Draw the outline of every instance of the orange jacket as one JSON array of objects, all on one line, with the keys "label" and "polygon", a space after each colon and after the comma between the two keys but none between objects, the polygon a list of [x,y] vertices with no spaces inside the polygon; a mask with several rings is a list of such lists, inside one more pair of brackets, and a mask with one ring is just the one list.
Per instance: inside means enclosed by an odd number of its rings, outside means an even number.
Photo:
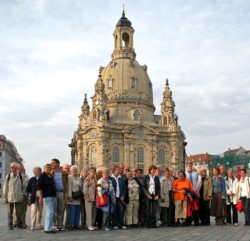
[{"label": "orange jacket", "polygon": [[[192,190],[193,190],[193,186],[191,182],[187,179],[176,179],[173,184],[172,186],[172,190],[177,189],[175,190],[181,191],[185,189],[183,188],[186,188]],[[183,194],[185,193],[174,192],[174,200],[187,200],[187,195]]]}]

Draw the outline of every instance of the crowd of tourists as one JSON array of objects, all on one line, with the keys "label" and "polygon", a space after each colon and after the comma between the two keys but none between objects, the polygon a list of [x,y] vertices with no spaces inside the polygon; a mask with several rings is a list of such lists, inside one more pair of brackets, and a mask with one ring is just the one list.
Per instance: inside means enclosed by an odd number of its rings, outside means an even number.
[{"label": "crowd of tourists", "polygon": [[[122,164],[114,166],[112,170],[106,167],[85,169],[79,170],[75,164],[71,166],[67,164],[61,166],[59,159],[52,159],[51,163],[45,164],[42,170],[39,166],[33,169],[34,176],[29,179],[25,172],[24,166],[13,162],[10,166],[10,172],[6,177],[3,193],[3,197],[7,205],[8,215],[8,226],[11,231],[15,227],[23,229],[27,228],[26,219],[27,209],[30,205],[31,223],[30,230],[44,229],[45,233],[52,234],[66,230],[77,230],[86,229],[90,231],[101,229],[107,231],[119,229],[126,229],[142,227],[150,228],[165,227],[180,227],[194,225],[210,225],[210,216],[215,217],[215,225],[238,225],[238,209],[242,206],[245,218],[245,225],[250,225],[250,213],[249,209],[250,201],[250,180],[245,169],[241,169],[241,176],[240,180],[234,177],[232,168],[226,171],[223,165],[213,168],[211,178],[207,173],[207,169],[202,169],[199,174],[191,163],[187,163],[185,171],[180,171],[175,177],[169,168],[151,165],[146,174],[142,169],[131,168]],[[44,223],[42,224],[43,209],[45,209]]]}]

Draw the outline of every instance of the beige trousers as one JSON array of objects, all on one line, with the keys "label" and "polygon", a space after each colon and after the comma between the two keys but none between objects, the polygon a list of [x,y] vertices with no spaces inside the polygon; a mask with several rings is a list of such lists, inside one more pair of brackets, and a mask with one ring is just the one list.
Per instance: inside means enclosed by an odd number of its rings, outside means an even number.
[{"label": "beige trousers", "polygon": [[85,204],[86,218],[86,224],[88,228],[91,227],[93,227],[95,222],[96,214],[96,202],[94,201],[88,202],[90,201],[85,200]]},{"label": "beige trousers", "polygon": [[138,223],[138,218],[139,204],[139,200],[130,200],[128,204],[126,206],[125,219],[126,217],[126,224],[129,225],[133,224],[137,225]]},{"label": "beige trousers", "polygon": [[187,200],[177,200],[173,201],[175,202],[175,219],[179,219],[181,218],[186,219],[187,217]]},{"label": "beige trousers", "polygon": [[43,208],[43,204],[40,204],[38,199],[36,199],[36,202],[32,204],[31,204],[30,208],[31,206],[31,227],[34,228],[35,228],[35,227],[39,229],[41,228],[41,224]]}]

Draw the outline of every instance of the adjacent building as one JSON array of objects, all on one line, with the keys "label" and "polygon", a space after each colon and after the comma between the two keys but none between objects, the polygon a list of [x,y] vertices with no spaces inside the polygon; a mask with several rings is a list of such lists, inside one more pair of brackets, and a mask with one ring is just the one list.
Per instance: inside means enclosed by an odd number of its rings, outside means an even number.
[{"label": "adjacent building", "polygon": [[212,155],[211,155],[206,152],[201,154],[191,155],[187,156],[186,161],[188,163],[192,162],[193,163],[193,167],[199,172],[202,169],[206,168],[209,174],[210,168]]},{"label": "adjacent building", "polygon": [[147,65],[140,65],[136,59],[136,55],[134,47],[134,29],[131,22],[127,19],[123,10],[123,13],[117,24],[113,33],[114,41],[114,49],[109,63],[104,67],[99,67],[99,75],[94,87],[94,93],[89,103],[86,93],[81,110],[81,114],[79,118],[79,125],[73,136],[72,140],[69,146],[71,147],[72,164],[76,164],[79,168],[88,168],[92,166],[98,167],[104,165],[111,168],[113,165],[121,163],[128,166],[142,168],[146,171],[150,164],[159,164],[167,166],[177,171],[184,168],[185,144],[185,136],[178,123],[178,117],[175,112],[175,103],[174,103],[168,80],[160,83],[163,87],[162,100],[160,107],[161,115],[155,115],[155,107],[153,101],[153,87],[147,71]]},{"label": "adjacent building", "polygon": [[19,154],[16,148],[14,143],[6,138],[4,135],[0,135],[0,195],[1,197],[2,190],[4,183],[6,175],[9,173],[10,167],[10,163],[13,162],[22,163],[23,161],[22,157]]},{"label": "adjacent building", "polygon": [[243,167],[244,168],[247,170],[249,176],[250,174],[250,150],[247,150],[241,146],[239,148],[233,149],[229,149],[221,154],[212,156],[211,165],[214,166],[219,166],[222,164],[224,165],[226,169],[229,168],[233,168],[234,173],[235,177],[236,175],[239,179],[240,171]]}]

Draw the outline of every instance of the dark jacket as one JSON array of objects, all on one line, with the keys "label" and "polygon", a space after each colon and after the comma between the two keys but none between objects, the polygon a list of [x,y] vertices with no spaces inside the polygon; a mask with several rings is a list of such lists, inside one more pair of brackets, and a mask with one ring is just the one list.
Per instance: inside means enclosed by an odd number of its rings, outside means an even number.
[{"label": "dark jacket", "polygon": [[39,176],[37,184],[37,189],[42,191],[43,198],[50,197],[56,197],[56,193],[55,184],[53,176],[50,176],[50,177],[44,172]]},{"label": "dark jacket", "polygon": [[[127,191],[125,180],[121,177],[119,177],[118,180],[120,193],[119,197],[123,196],[125,198]],[[113,188],[114,186],[115,194],[116,194],[117,187],[117,183],[114,177],[110,177],[110,179],[112,182]]]},{"label": "dark jacket", "polygon": [[35,203],[36,199],[37,185],[37,179],[34,175],[34,177],[30,178],[27,186],[26,191],[29,195],[30,193],[30,200],[29,198],[30,204]]},{"label": "dark jacket", "polygon": [[[148,192],[149,187],[150,177],[151,176],[147,175],[145,176],[144,177],[143,185],[143,189],[145,196],[146,196],[151,193]],[[155,176],[154,178],[155,184],[155,195],[159,196],[160,198],[160,184],[159,177]]]}]

